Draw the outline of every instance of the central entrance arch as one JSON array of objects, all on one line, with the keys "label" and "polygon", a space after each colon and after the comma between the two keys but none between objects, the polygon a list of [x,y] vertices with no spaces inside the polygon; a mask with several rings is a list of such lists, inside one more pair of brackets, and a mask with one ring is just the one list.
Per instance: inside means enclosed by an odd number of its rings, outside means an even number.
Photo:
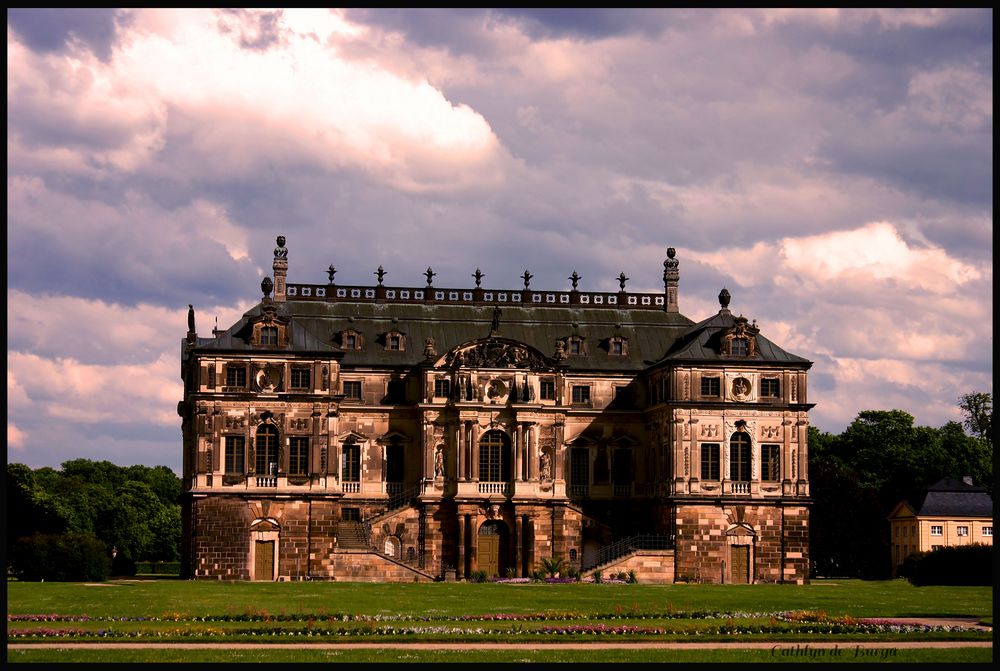
[{"label": "central entrance arch", "polygon": [[479,570],[485,571],[488,577],[502,576],[507,569],[508,545],[509,534],[506,524],[497,520],[492,520],[483,523],[479,529],[477,553]]}]

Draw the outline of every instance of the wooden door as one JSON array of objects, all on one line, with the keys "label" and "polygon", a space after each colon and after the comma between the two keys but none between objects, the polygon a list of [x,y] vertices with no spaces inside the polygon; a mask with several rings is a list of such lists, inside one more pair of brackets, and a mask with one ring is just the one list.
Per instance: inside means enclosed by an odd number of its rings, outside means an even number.
[{"label": "wooden door", "polygon": [[735,545],[730,547],[731,565],[731,579],[733,583],[740,584],[745,584],[749,583],[750,567],[750,545]]},{"label": "wooden door", "polygon": [[273,581],[274,577],[274,541],[256,541],[255,552],[255,562],[254,579],[261,581]]},{"label": "wooden door", "polygon": [[498,534],[480,534],[478,540],[478,568],[485,571],[487,575],[491,577],[499,574],[500,567],[499,563],[500,537]]}]

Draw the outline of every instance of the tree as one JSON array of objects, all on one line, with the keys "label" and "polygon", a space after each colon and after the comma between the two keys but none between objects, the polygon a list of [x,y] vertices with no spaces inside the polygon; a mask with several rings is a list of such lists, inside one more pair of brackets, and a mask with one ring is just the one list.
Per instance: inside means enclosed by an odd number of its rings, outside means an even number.
[{"label": "tree", "polygon": [[959,405],[965,416],[963,424],[970,434],[986,442],[992,442],[992,394],[979,392],[972,392],[959,398]]}]

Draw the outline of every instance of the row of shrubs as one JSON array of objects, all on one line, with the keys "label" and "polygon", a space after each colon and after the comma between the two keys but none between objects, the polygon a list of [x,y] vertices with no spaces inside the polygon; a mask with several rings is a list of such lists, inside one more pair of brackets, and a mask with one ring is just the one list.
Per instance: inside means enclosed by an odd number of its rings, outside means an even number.
[{"label": "row of shrubs", "polygon": [[958,546],[945,546],[929,552],[919,552],[911,554],[904,562],[899,573],[915,586],[936,585],[993,585],[993,546],[984,544],[970,544]]},{"label": "row of shrubs", "polygon": [[[552,563],[544,559],[540,566],[531,573],[530,578],[532,582],[542,582],[558,580],[562,582],[579,582],[584,580],[585,578],[579,569],[573,566],[567,566],[564,562]],[[606,578],[601,571],[595,571],[589,575],[595,583],[600,583],[606,580],[613,580],[628,583],[638,583],[635,570],[611,572]],[[469,573],[467,580],[474,583],[482,583],[492,581],[486,570],[479,569]],[[517,570],[512,567],[507,570],[507,579],[517,578]]]}]

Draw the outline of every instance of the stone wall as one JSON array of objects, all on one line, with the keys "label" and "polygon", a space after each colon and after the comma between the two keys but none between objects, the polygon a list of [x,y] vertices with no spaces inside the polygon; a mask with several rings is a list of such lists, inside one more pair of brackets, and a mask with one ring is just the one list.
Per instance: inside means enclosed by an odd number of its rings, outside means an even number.
[{"label": "stone wall", "polygon": [[734,573],[735,552],[732,546],[749,545],[749,580],[754,583],[771,582],[791,582],[802,584],[808,582],[808,509],[801,505],[755,505],[725,502],[720,505],[694,504],[678,504],[677,509],[676,544],[676,581],[718,583],[741,582],[739,576]]},{"label": "stone wall", "polygon": [[[603,579],[608,579],[620,572],[634,571],[636,579],[639,583],[648,584],[674,584],[675,570],[674,550],[637,550],[617,560],[599,568]],[[590,571],[585,577],[594,574]]]}]

